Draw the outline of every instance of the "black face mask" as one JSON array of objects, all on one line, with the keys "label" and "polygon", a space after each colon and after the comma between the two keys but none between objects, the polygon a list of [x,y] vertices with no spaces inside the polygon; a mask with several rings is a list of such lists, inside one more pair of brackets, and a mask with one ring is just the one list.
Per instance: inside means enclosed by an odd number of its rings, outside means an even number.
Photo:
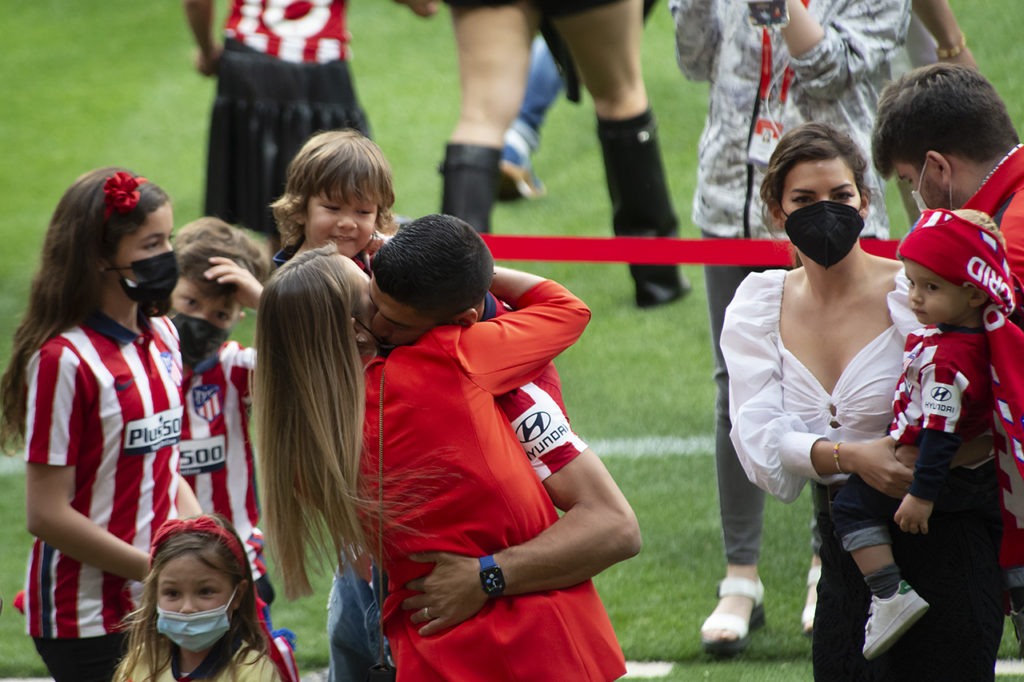
[{"label": "black face mask", "polygon": [[814,262],[826,268],[838,263],[850,252],[864,227],[864,221],[858,210],[847,204],[830,201],[821,201],[801,208],[786,216],[785,229],[793,245]]},{"label": "black face mask", "polygon": [[205,319],[186,315],[180,313],[171,318],[179,334],[183,364],[193,367],[216,353],[229,336],[230,330],[220,328]]},{"label": "black face mask", "polygon": [[[133,261],[130,268],[134,276],[134,282],[130,282],[124,276],[120,276],[120,283],[127,296],[132,300],[138,302],[157,302],[165,300],[171,295],[178,281],[178,269],[175,255],[172,250],[159,255],[144,259]],[[107,268],[120,271],[129,268]]]}]

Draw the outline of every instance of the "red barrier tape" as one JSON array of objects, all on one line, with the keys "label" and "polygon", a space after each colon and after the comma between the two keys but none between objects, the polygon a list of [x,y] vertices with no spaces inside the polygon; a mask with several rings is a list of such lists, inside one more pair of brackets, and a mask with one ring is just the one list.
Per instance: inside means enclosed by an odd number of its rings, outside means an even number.
[{"label": "red barrier tape", "polygon": [[[496,260],[554,261],[567,262],[611,262],[641,264],[688,264],[762,266],[785,266],[793,263],[789,242],[780,240],[720,239],[690,239],[623,237],[575,237],[523,236],[484,234],[484,239]],[[898,240],[863,239],[860,243],[866,252],[895,259]]]}]

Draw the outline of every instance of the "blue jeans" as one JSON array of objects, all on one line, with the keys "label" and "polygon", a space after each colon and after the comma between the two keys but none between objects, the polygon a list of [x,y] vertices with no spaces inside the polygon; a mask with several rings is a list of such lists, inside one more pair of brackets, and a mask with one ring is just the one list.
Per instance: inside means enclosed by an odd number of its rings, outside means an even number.
[{"label": "blue jeans", "polygon": [[[346,564],[343,574],[336,573],[329,598],[327,627],[330,647],[329,682],[364,682],[368,669],[379,661],[380,651],[379,627],[381,611],[373,589],[352,567]],[[379,585],[382,578],[375,564],[373,570],[374,583]],[[390,660],[390,653],[385,639],[386,654]]]}]

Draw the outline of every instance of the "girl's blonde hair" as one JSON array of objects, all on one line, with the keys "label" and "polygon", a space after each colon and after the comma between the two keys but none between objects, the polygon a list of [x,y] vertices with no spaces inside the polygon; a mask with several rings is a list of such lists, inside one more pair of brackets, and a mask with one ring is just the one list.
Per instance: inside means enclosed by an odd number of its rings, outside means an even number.
[{"label": "girl's blonde hair", "polygon": [[280,570],[288,599],[312,593],[307,572],[307,552],[312,552],[319,565],[336,566],[340,558],[354,558],[366,542],[359,514],[368,508],[359,495],[359,475],[365,398],[362,365],[352,321],[361,283],[345,267],[333,244],[295,256],[272,276],[261,297],[258,313],[255,345],[259,359],[255,373],[254,402],[263,513],[268,548]]},{"label": "girl's blonde hair", "polygon": [[347,129],[322,132],[311,137],[302,147],[288,165],[285,193],[271,205],[281,238],[281,246],[286,249],[298,246],[304,237],[304,226],[301,221],[305,214],[310,197],[321,196],[333,200],[369,202],[377,205],[376,232],[388,236],[396,231],[391,210],[395,200],[391,168],[379,147],[356,130]]},{"label": "girl's blonde hair", "polygon": [[[242,586],[235,597],[240,600],[238,608],[229,614],[229,631],[224,635],[231,642],[240,642],[247,652],[236,658],[232,647],[224,647],[217,668],[227,665],[233,680],[236,676],[239,663],[252,661],[269,653],[266,633],[259,621],[255,588],[248,560],[240,562],[236,557],[238,550],[233,551],[218,537],[207,532],[185,530],[169,537],[153,551],[150,571],[143,584],[143,591],[139,608],[125,618],[128,631],[126,656],[119,665],[114,680],[125,681],[143,665],[150,673],[149,680],[157,680],[161,672],[169,667],[171,662],[171,642],[157,630],[159,578],[162,570],[172,560],[186,556],[193,556],[210,568],[227,576],[235,587]],[[216,524],[230,533],[244,557],[244,546],[230,522],[219,514],[209,514]],[[133,677],[135,682],[147,682]]]},{"label": "girl's blonde hair", "polygon": [[[138,230],[150,214],[169,202],[168,195],[153,182],[144,182],[137,187],[140,196],[136,206],[125,214],[115,211],[106,218],[104,183],[117,172],[124,172],[136,177],[131,171],[120,167],[104,167],[87,172],[75,180],[58,202],[45,235],[40,263],[32,282],[26,312],[14,335],[13,346],[7,368],[0,383],[0,447],[5,451],[21,445],[25,435],[26,403],[26,368],[31,357],[45,341],[81,323],[101,306],[102,279],[101,260],[112,260],[122,238]],[[143,307],[143,312],[150,315],[163,315],[169,307],[169,300]]]}]

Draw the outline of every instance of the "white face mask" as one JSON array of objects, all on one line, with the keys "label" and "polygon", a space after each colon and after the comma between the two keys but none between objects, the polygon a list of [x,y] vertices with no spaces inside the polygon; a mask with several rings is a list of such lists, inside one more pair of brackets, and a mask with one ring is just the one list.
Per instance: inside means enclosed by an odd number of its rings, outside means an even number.
[{"label": "white face mask", "polygon": [[[925,162],[922,168],[917,189],[911,191],[911,195],[919,212],[922,213],[930,209],[922,197],[920,190],[922,186],[925,170],[927,167],[928,159],[927,156]],[[951,177],[948,189],[949,199],[948,209],[953,211],[952,190]]]},{"label": "white face mask", "polygon": [[920,192],[926,167],[927,167],[928,160],[926,156],[925,164],[922,167],[921,173],[919,177],[919,182],[917,188],[911,191],[911,195],[920,214],[930,209],[924,200]]},{"label": "white face mask", "polygon": [[227,611],[237,591],[237,585],[228,602],[214,609],[189,614],[157,608],[158,615],[157,630],[183,649],[194,652],[200,652],[209,649],[227,633],[229,626]]}]

